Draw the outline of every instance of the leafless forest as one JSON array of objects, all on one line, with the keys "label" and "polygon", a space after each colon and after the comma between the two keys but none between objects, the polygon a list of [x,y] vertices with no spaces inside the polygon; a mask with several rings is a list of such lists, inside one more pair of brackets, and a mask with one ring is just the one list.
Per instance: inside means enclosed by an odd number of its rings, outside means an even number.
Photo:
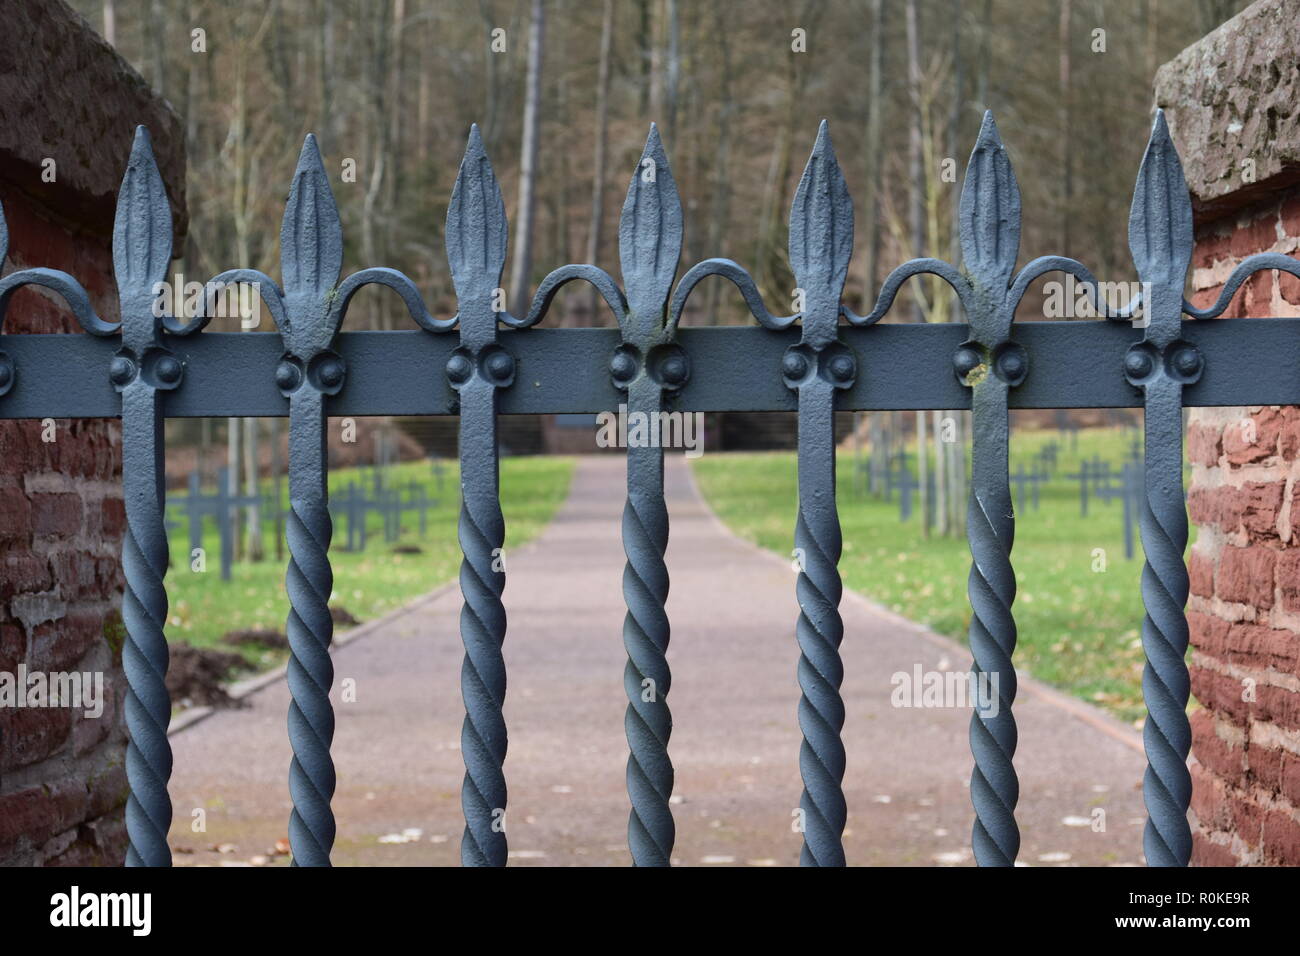
[{"label": "leafless forest", "polygon": [[[517,312],[543,274],[566,261],[590,261],[617,270],[617,214],[651,120],[661,128],[686,210],[686,263],[714,254],[734,257],[754,273],[775,309],[788,302],[793,284],[785,252],[787,207],[820,118],[826,117],[857,207],[857,247],[847,295],[859,309],[889,268],[916,253],[956,258],[951,215],[983,108],[992,108],[1013,156],[1025,199],[1024,256],[1061,252],[1084,260],[1101,279],[1128,279],[1125,210],[1150,121],[1151,79],[1157,66],[1246,5],[1240,0],[804,0],[596,0],[75,0],[74,5],[172,102],[186,123],[192,227],[181,268],[190,282],[239,265],[277,273],[279,219],[299,146],[307,131],[318,134],[344,218],[350,268],[383,264],[407,271],[442,312],[454,308],[441,237],[446,206],[469,125],[479,123],[505,193],[512,228],[507,305]],[[387,327],[404,320],[384,294],[371,291],[353,308],[348,327]],[[719,282],[693,321],[741,321],[740,298]],[[945,321],[949,304],[918,283],[916,304],[895,311],[901,320]],[[574,292],[563,313],[572,324],[610,321],[587,312],[587,293]]]}]

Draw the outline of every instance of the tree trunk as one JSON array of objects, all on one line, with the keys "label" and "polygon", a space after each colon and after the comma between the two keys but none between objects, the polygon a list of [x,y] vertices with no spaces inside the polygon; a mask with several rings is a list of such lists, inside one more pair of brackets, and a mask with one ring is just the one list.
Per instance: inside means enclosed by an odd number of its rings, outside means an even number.
[{"label": "tree trunk", "polygon": [[115,0],[103,0],[103,35],[105,40],[111,45],[116,45],[116,17]]},{"label": "tree trunk", "polygon": [[1057,218],[1060,225],[1059,255],[1069,256],[1071,252],[1072,155],[1076,147],[1072,140],[1070,124],[1071,119],[1070,100],[1071,67],[1070,58],[1070,32],[1071,0],[1061,0],[1058,38],[1059,44],[1059,111],[1060,121],[1059,132],[1061,151],[1061,203]]},{"label": "tree trunk", "polygon": [[[605,179],[607,160],[608,132],[608,99],[609,93],[614,10],[613,0],[604,0],[598,71],[596,111],[596,137],[593,173],[592,199],[586,258],[588,263],[598,265],[603,237]],[[590,325],[596,325],[600,299],[594,287],[589,296]]]},{"label": "tree trunk", "polygon": [[[258,418],[244,418],[244,495],[257,499],[259,487]],[[256,500],[247,509],[248,516],[245,532],[246,540],[245,553],[248,560],[257,562],[263,560],[263,553],[260,514],[260,506]]]},{"label": "tree trunk", "polygon": [[[725,24],[725,12],[721,0],[715,0],[713,5],[714,21],[713,37],[717,40],[720,65],[720,97],[719,114],[716,132],[716,149],[711,180],[712,206],[706,255],[723,255],[723,242],[729,215],[731,188],[730,151],[733,102],[732,89],[733,62],[730,53],[729,33]],[[717,316],[721,293],[721,283],[710,282],[706,299],[706,322],[717,325]]]},{"label": "tree trunk", "polygon": [[[485,147],[490,154],[496,145],[499,132],[499,87],[498,64],[501,54],[493,50],[490,41],[483,45],[485,57],[485,73],[484,110],[481,127]],[[480,0],[480,12],[488,37],[497,26],[493,5],[489,0]],[[428,71],[422,70],[421,75],[426,75]]]},{"label": "tree trunk", "polygon": [[930,537],[930,524],[928,514],[929,499],[928,490],[928,449],[926,419],[927,413],[919,409],[916,413],[916,424],[917,490],[921,532],[924,539]]},{"label": "tree trunk", "polygon": [[949,502],[947,493],[948,463],[948,452],[949,444],[944,437],[944,420],[949,413],[935,409],[932,414],[933,418],[935,460],[935,530],[941,536],[947,537],[951,531],[948,508]]},{"label": "tree trunk", "polygon": [[[910,112],[909,135],[909,216],[912,256],[917,257],[924,255],[925,221],[921,73],[919,46],[919,31],[916,0],[907,0],[906,13],[906,26]],[[926,321],[919,288],[914,283],[912,295],[914,321],[920,323]]]},{"label": "tree trunk", "polygon": [[884,65],[886,5],[883,0],[872,0],[872,35],[869,62],[869,89],[868,120],[866,136],[867,192],[865,204],[867,245],[863,284],[864,294],[864,313],[873,308],[877,292],[882,225],[880,211],[880,196],[883,120],[887,105],[884,94],[883,69]]},{"label": "tree trunk", "polygon": [[[227,418],[227,436],[226,493],[232,496],[238,495],[241,458],[241,419],[235,417]],[[231,535],[233,556],[237,560],[241,558],[242,545],[240,509],[232,508],[228,514]]]},{"label": "tree trunk", "polygon": [[670,147],[676,143],[676,127],[680,65],[680,26],[677,0],[665,0],[667,37],[666,64],[663,79],[664,84],[663,107],[664,113],[662,119],[666,142]]},{"label": "tree trunk", "polygon": [[977,83],[977,104],[981,110],[994,108],[990,84],[991,68],[991,39],[993,31],[993,0],[985,0],[981,28],[979,60]]},{"label": "tree trunk", "polygon": [[[548,257],[551,262],[570,262],[570,230],[569,213],[571,176],[568,149],[560,149],[547,154],[554,157],[556,167],[547,178],[553,211],[554,247]],[[568,31],[559,29],[556,56],[560,65],[555,74],[555,103],[553,121],[559,129],[569,129],[568,106],[569,89],[567,65],[569,61]],[[574,318],[568,307],[570,301],[566,298],[558,317],[560,326],[572,325]],[[554,14],[556,23],[566,23],[566,0],[555,0]]]},{"label": "tree trunk", "polygon": [[532,0],[520,170],[516,236],[512,261],[508,307],[519,315],[525,314],[529,304],[532,262],[536,173],[540,118],[541,80],[544,34],[544,10],[542,0]]},{"label": "tree trunk", "polygon": [[335,131],[334,117],[340,112],[333,102],[333,86],[335,71],[333,5],[332,0],[319,0],[318,15],[320,28],[319,35],[319,81],[320,109],[325,118],[323,147],[328,150],[335,145],[334,131]]},{"label": "tree trunk", "polygon": [[151,75],[151,84],[156,92],[164,97],[170,92],[166,80],[165,52],[166,48],[166,26],[168,18],[164,12],[162,0],[146,0],[148,5],[144,11],[146,19],[146,32]]}]

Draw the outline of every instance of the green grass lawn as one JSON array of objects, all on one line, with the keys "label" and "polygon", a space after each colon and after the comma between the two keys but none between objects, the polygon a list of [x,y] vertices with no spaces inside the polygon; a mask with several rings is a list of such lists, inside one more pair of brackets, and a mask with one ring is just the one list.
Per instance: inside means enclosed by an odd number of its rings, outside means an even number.
[{"label": "green grass lawn", "polygon": [[[1020,635],[1014,660],[1037,678],[1102,707],[1130,722],[1143,716],[1140,683],[1143,660],[1139,636],[1142,613],[1139,585],[1142,557],[1139,541],[1132,561],[1124,558],[1121,502],[1090,499],[1088,518],[1080,517],[1078,483],[1063,477],[1078,470],[1079,459],[1099,455],[1116,470],[1128,453],[1133,436],[1114,428],[1081,431],[1076,452],[1053,431],[1012,435],[1012,470],[1054,439],[1061,447],[1055,479],[1041,490],[1041,507],[1019,515],[1012,558],[1019,586],[1014,610]],[[853,456],[843,453],[839,456],[837,497],[845,544],[840,567],[846,586],[941,633],[965,641],[970,618],[965,588],[971,560],[964,537],[921,539],[918,514],[901,523],[898,502],[872,498],[854,480]],[[793,453],[707,454],[693,463],[699,484],[714,511],[738,534],[782,555],[791,554],[797,501],[796,462]],[[1106,571],[1093,571],[1096,548],[1105,549]]]},{"label": "green grass lawn", "polygon": [[[397,543],[384,542],[381,515],[369,516],[367,548],[354,554],[340,550],[346,543],[346,519],[341,514],[336,521],[330,554],[334,575],[334,592],[329,603],[343,607],[362,622],[377,617],[454,578],[461,560],[456,530],[460,504],[458,464],[446,461],[440,500],[428,511],[426,536],[420,539],[416,512],[403,518],[403,533]],[[228,631],[253,628],[283,631],[289,607],[284,585],[285,559],[277,564],[271,531],[265,534],[266,561],[234,563],[230,582],[223,582],[220,575],[219,540],[214,526],[205,533],[206,571],[191,571],[187,532],[183,526],[170,534],[172,564],[166,580],[170,599],[168,640],[235,651],[221,640]],[[567,458],[507,457],[501,462],[501,483],[507,553],[539,534],[566,496],[574,464]],[[428,461],[394,465],[388,470],[390,487],[414,479],[425,483],[431,497],[437,492]],[[237,648],[254,666],[271,666],[284,656],[261,648]],[[331,493],[336,493],[360,477],[354,468],[330,472]],[[395,546],[417,546],[421,553],[395,553]],[[287,481],[283,495],[287,507]]]}]

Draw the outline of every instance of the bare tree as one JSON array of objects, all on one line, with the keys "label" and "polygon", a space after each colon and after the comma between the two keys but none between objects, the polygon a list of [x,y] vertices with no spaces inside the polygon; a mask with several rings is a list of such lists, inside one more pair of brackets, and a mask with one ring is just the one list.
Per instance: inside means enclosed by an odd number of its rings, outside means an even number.
[{"label": "bare tree", "polygon": [[[909,207],[910,243],[913,257],[922,255],[924,247],[924,214],[923,119],[917,0],[906,0],[906,36],[908,59],[908,83],[910,104],[909,139]],[[916,416],[918,495],[922,536],[929,537],[928,507],[928,449],[926,439],[926,413],[918,409]],[[915,322],[925,322],[925,312],[919,286],[913,285],[913,318]]]},{"label": "bare tree", "polygon": [[106,41],[111,45],[116,45],[116,17],[115,0],[103,0],[102,10],[103,12],[103,35]]},{"label": "bare tree", "polygon": [[881,180],[881,159],[883,148],[883,120],[887,105],[884,93],[885,20],[887,7],[883,0],[872,0],[872,25],[870,34],[868,115],[865,150],[867,169],[867,187],[865,200],[867,247],[863,281],[866,307],[870,308],[874,301],[877,289],[881,233],[879,189]]},{"label": "bare tree", "polygon": [[[720,97],[716,135],[715,163],[711,180],[712,205],[706,255],[721,255],[726,226],[728,220],[731,192],[731,177],[728,171],[730,167],[733,112],[737,109],[732,94],[733,66],[729,35],[729,31],[726,27],[723,0],[714,0],[713,7],[714,28],[712,32],[718,46]],[[710,283],[706,304],[706,315],[714,322],[718,310],[721,288],[719,283]]]},{"label": "bare tree", "polygon": [[1071,0],[1060,0],[1058,41],[1059,47],[1059,130],[1061,153],[1061,191],[1058,218],[1060,225],[1059,255],[1069,256],[1071,252],[1072,157],[1075,147],[1071,133],[1071,75],[1070,40]]},{"label": "bare tree", "polygon": [[532,0],[529,37],[529,49],[523,122],[516,234],[511,267],[509,303],[512,308],[527,310],[531,278],[537,162],[541,100],[541,81],[544,35],[544,0]]},{"label": "bare tree", "polygon": [[[590,218],[586,258],[588,263],[598,264],[603,236],[605,179],[606,175],[608,137],[610,70],[614,19],[614,0],[604,0],[603,9],[596,97],[596,130]],[[589,310],[594,320],[599,303],[598,293],[592,288],[589,300]]]}]

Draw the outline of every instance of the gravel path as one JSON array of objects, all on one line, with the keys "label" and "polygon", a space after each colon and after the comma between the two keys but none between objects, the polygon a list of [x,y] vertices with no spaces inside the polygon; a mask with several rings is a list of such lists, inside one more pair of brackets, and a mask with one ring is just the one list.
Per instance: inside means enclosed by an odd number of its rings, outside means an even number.
[{"label": "gravel path", "polygon": [[[799,798],[794,576],[788,563],[729,534],[703,504],[682,458],[666,465],[672,532],[670,548],[674,736],[670,746],[676,769],[677,862],[683,865],[795,865],[801,840],[790,824]],[[509,779],[508,829],[512,865],[627,865],[626,820],[620,521],[624,492],[623,461],[611,456],[580,460],[567,503],[539,539],[507,558]],[[335,689],[338,838],[333,859],[339,865],[457,865],[460,834],[460,595],[454,586],[434,593],[337,652]],[[849,593],[844,602],[849,824],[845,837],[849,862],[856,865],[971,864],[967,709],[892,707],[893,674],[967,668],[970,659],[960,647]],[[1031,865],[1141,863],[1141,782],[1144,765],[1133,730],[1023,678],[1016,710],[1019,727],[1021,860]],[[220,712],[174,735],[173,840],[177,864],[285,863],[273,847],[287,835],[287,688],[281,680],[246,698],[247,708]],[[205,810],[206,832],[193,832],[196,808]],[[1104,810],[1105,831],[1093,830],[1096,809]]]}]

